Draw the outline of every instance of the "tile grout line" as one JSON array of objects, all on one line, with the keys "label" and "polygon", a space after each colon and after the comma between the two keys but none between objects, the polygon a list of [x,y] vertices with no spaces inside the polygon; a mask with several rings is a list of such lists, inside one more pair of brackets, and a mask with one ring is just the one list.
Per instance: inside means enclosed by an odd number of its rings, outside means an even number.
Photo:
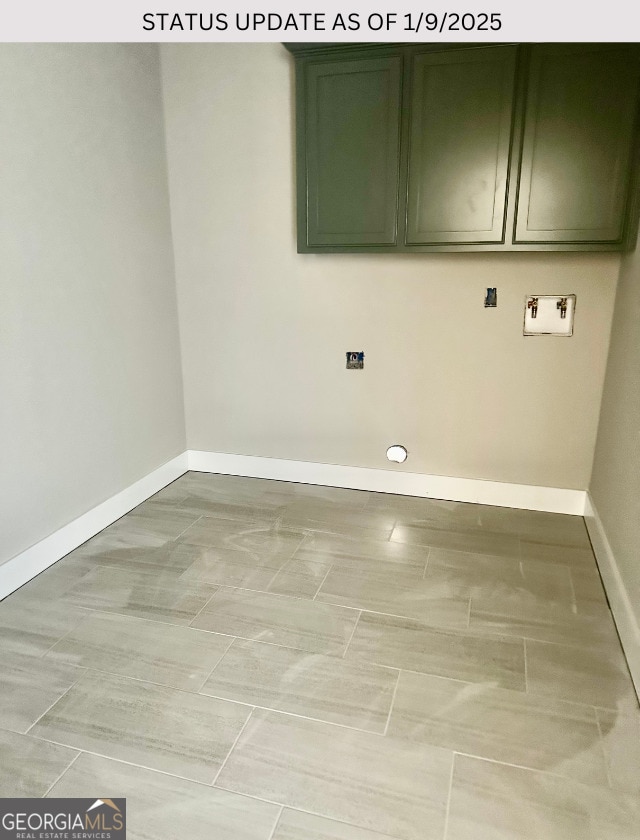
[{"label": "tile grout line", "polygon": [[426,576],[430,561],[431,557],[430,558],[432,548],[428,546],[427,549],[427,553],[425,561],[425,565],[422,576],[422,580],[426,580]]},{"label": "tile grout line", "polygon": [[267,840],[272,840],[275,836],[276,830],[277,830],[285,808],[285,805],[281,805],[280,810],[277,815],[274,824],[273,828]]},{"label": "tile grout line", "polygon": [[275,581],[278,576],[289,563],[293,560],[293,556],[280,565],[282,566],[273,572],[274,573],[266,585],[265,590],[264,590],[266,594],[278,594],[276,593],[270,593],[270,587]]},{"label": "tile grout line", "polygon": [[356,630],[362,614],[362,610],[360,610],[357,617],[351,634],[341,658],[344,659],[355,634]]},{"label": "tile grout line", "polygon": [[497,765],[510,767],[515,769],[528,771],[533,774],[537,774],[554,779],[559,779],[567,781],[571,784],[580,785],[593,788],[600,790],[610,790],[608,784],[604,785],[591,781],[584,781],[574,776],[565,775],[561,773],[548,769],[542,769],[524,764],[519,764],[489,757],[485,755],[470,753],[459,750],[454,750],[455,755],[462,757]]},{"label": "tile grout line", "polygon": [[231,700],[227,698],[216,695],[199,693],[199,696],[250,708],[254,711],[262,711],[281,715],[299,720],[305,720],[310,722],[323,724],[329,727],[336,727],[356,732],[363,733],[380,737],[384,737],[384,732],[374,730],[328,720],[329,719],[315,717],[285,710],[281,708],[272,707],[236,700]]},{"label": "tile grout line", "polygon": [[391,701],[384,730],[382,734],[386,736],[388,733],[392,713],[395,702],[401,674],[401,670],[398,670],[397,676],[391,699]]},{"label": "tile grout line", "polygon": [[185,534],[187,530],[195,525],[203,518],[204,514],[201,514],[192,522],[178,534],[173,538],[172,542],[177,543],[180,538]]},{"label": "tile grout line", "polygon": [[609,759],[605,747],[604,738],[600,721],[600,717],[598,713],[598,710],[594,705],[593,710],[599,735],[599,743],[604,764],[606,777],[610,788],[614,789],[613,781],[611,776]]},{"label": "tile grout line", "polygon": [[206,601],[204,605],[198,611],[189,622],[186,626],[191,629],[201,629],[192,627],[194,621],[196,621],[212,600],[220,591],[221,587],[216,585],[217,587],[215,590]]},{"label": "tile grout line", "polygon": [[311,601],[316,601],[318,595],[323,586],[327,579],[335,564],[332,562],[329,567],[321,582],[316,591]]},{"label": "tile grout line", "polygon": [[80,609],[86,609],[87,613],[80,618],[76,624],[60,637],[48,648],[41,654],[40,658],[45,659],[50,652],[61,642],[88,620],[90,619],[95,611],[88,608],[83,607]]},{"label": "tile grout line", "polygon": [[80,672],[79,676],[74,681],[45,711],[31,724],[23,734],[27,735],[40,720],[61,700],[67,695],[69,691],[76,686],[79,681],[89,670],[83,667],[79,668]]},{"label": "tile grout line", "polygon": [[50,792],[53,788],[62,778],[66,773],[73,765],[82,754],[83,750],[79,750],[76,754],[71,761],[52,783],[48,787],[44,794],[42,794],[41,798],[45,798]]},{"label": "tile grout line", "polygon": [[572,614],[578,614],[578,607],[573,576],[571,568],[568,566],[566,566],[568,574],[572,598]]},{"label": "tile grout line", "polygon": [[220,767],[216,773],[213,779],[209,784],[210,787],[214,787],[228,760],[239,741],[243,733],[247,727],[255,709],[255,707],[251,707],[248,715],[235,740],[234,741]]},{"label": "tile grout line", "polygon": [[226,656],[233,644],[237,641],[237,637],[232,637],[224,652],[208,673],[206,677],[202,683],[199,687],[194,693],[197,694],[201,694],[202,690],[217,668],[221,663]]},{"label": "tile grout line", "polygon": [[[136,764],[125,759],[87,749],[75,747],[71,747],[67,744],[39,736],[35,735],[30,737],[37,741],[64,747],[71,749],[79,749],[80,753],[76,758],[83,754],[89,755],[117,763],[155,773],[172,778],[189,782],[209,788],[212,787],[206,782],[192,777],[184,776],[162,769],[143,764]],[[238,795],[253,799],[259,798],[248,794],[231,791]],[[279,803],[269,803],[272,804],[281,804]]]},{"label": "tile grout line", "polygon": [[[366,828],[358,823],[348,822],[341,818],[333,815],[329,816],[324,812],[307,810],[300,806],[296,806],[252,794],[243,794],[231,788],[217,786],[213,789],[231,793],[249,798],[253,800],[280,807],[295,812],[317,817],[334,822],[340,825],[353,829],[366,830]],[[384,840],[399,840],[401,839],[385,835],[379,835]],[[376,832],[376,838],[379,833]]]},{"label": "tile grout line", "polygon": [[452,793],[454,770],[456,757],[456,753],[454,750],[452,757],[448,791],[443,834],[443,840],[447,840]]},{"label": "tile grout line", "polygon": [[[310,603],[313,599],[300,595],[294,595],[275,592],[270,592],[263,589],[253,589],[239,585],[225,584],[217,584],[206,582],[212,586],[216,586],[218,590],[224,589],[233,591],[240,590],[243,592],[250,592],[265,595],[274,598],[280,598],[292,601]],[[337,604],[332,604],[327,601],[327,605],[355,611],[361,610],[357,607],[350,607]]]},{"label": "tile grout line", "polygon": [[[143,764],[136,764],[131,761],[111,755],[77,747],[72,747],[68,744],[38,735],[30,735],[36,741],[52,744],[74,750],[79,750],[79,755],[75,757],[74,761],[78,759],[82,754],[86,754],[156,773],[207,787],[225,791],[251,799],[317,816],[327,816],[318,812],[308,811],[298,806],[292,806],[260,796],[220,786],[188,776],[184,776],[162,769]],[[580,782],[574,778],[549,771],[490,758],[486,756],[463,752],[459,750],[452,750],[453,755],[464,757],[493,764],[501,765],[527,771],[556,779],[562,779],[584,785],[588,784],[597,789],[610,789],[605,786],[592,783]],[[331,817],[334,821],[353,826],[353,824]],[[246,728],[249,718],[240,733]],[[222,766],[216,776],[216,782],[221,770]],[[24,734],[16,733],[12,730],[7,730],[14,734]],[[225,759],[225,764],[229,757],[230,753]],[[368,734],[373,734],[369,731],[364,731]]]}]

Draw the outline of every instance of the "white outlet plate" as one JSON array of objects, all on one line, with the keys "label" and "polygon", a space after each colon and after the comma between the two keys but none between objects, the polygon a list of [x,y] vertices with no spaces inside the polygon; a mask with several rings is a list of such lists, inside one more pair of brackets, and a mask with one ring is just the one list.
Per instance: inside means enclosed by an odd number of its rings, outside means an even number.
[{"label": "white outlet plate", "polygon": [[[573,324],[576,300],[576,295],[528,295],[525,300],[524,321],[523,335],[527,336],[540,335],[550,335],[570,337],[573,333]],[[560,310],[558,306],[562,299],[566,299],[566,315],[562,319]],[[532,316],[533,309],[529,304],[534,298],[538,300],[536,317]]]}]

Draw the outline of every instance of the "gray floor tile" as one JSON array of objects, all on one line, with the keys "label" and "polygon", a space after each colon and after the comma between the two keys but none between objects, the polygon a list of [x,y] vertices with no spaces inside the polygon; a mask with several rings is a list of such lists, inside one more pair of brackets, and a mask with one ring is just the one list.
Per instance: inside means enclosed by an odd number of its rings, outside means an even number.
[{"label": "gray floor tile", "polygon": [[253,795],[407,840],[441,840],[443,830],[452,756],[450,752],[335,726],[272,712],[254,713],[216,781],[216,786]]},{"label": "gray floor tile", "polygon": [[640,790],[640,716],[582,518],[556,514],[257,479],[189,472],[63,559],[0,604],[0,794],[39,796],[63,773],[50,795],[125,795],[129,801],[129,835],[137,840],[192,838],[242,840],[442,840],[454,749],[456,769],[446,840],[630,840],[637,837]]},{"label": "gray floor tile", "polygon": [[83,579],[63,597],[67,602],[90,609],[111,612],[175,624],[188,624],[205,605],[218,588],[205,582],[196,584],[178,579],[174,572],[134,572],[121,569],[99,567]]},{"label": "gray floor tile", "polygon": [[583,614],[588,614],[595,611],[599,612],[608,606],[604,588],[595,562],[592,568],[587,567],[571,568],[572,583],[578,611]]},{"label": "gray floor tile", "polygon": [[170,502],[174,509],[193,516],[193,518],[204,516],[215,519],[232,520],[249,525],[258,523],[268,526],[275,523],[280,514],[280,507],[254,503],[242,503],[223,499],[208,499],[195,494],[189,494],[178,502]]},{"label": "gray floor tile", "polygon": [[248,558],[264,561],[268,559],[285,561],[291,558],[302,542],[304,535],[302,531],[282,527],[278,524],[271,526],[257,523],[253,524],[230,520],[225,520],[208,517],[202,517],[182,534],[179,541],[183,543],[200,545],[215,548],[234,549],[245,553]]},{"label": "gray floor tile", "polygon": [[341,655],[345,650],[358,616],[357,611],[306,600],[243,590],[219,590],[191,625],[204,630],[320,653]]},{"label": "gray floor tile", "polygon": [[183,494],[181,501],[188,497],[195,498],[214,504],[248,506],[276,510],[296,496],[292,489],[295,485],[264,479],[257,479],[232,476],[206,474],[191,472],[180,479],[180,489]]},{"label": "gray floor tile", "polygon": [[493,582],[519,580],[523,579],[523,575],[519,556],[497,556],[439,548],[430,548],[428,556],[428,571],[457,572],[465,578],[468,586],[480,585],[488,581]]},{"label": "gray floor tile", "polygon": [[530,560],[542,563],[564,564],[572,567],[593,569],[595,565],[595,559],[590,545],[577,546],[522,539],[520,543],[521,556],[522,560]]},{"label": "gray floor tile", "polygon": [[[58,561],[24,585],[11,596],[12,599],[25,598],[32,598],[51,603],[62,595],[75,585],[92,570],[93,566],[92,562],[74,558],[74,552]],[[10,599],[6,599],[0,606],[4,603]]]},{"label": "gray floor tile", "polygon": [[398,673],[386,668],[260,643],[235,641],[202,689],[202,693],[218,697],[309,717],[380,733],[384,732]]},{"label": "gray floor tile", "polygon": [[517,528],[514,524],[512,513],[509,509],[466,503],[424,498],[396,496],[385,494],[375,494],[366,509],[378,512],[386,512],[390,519],[394,517],[397,524],[412,525],[448,530],[503,532],[517,534]]},{"label": "gray floor tile", "polygon": [[279,571],[288,561],[286,557],[268,554],[263,557],[235,549],[227,548],[206,548],[182,575],[183,581],[193,584],[203,583],[260,590],[265,590]]},{"label": "gray floor tile", "polygon": [[609,609],[604,604],[598,612],[594,609],[587,614],[578,614],[577,607],[553,601],[525,590],[497,591],[488,596],[472,597],[469,618],[470,630],[523,637],[533,640],[555,642],[561,644],[592,645],[618,645],[616,630]]},{"label": "gray floor tile", "polygon": [[346,488],[288,482],[270,481],[265,493],[265,499],[285,498],[289,499],[313,501],[320,503],[333,504],[339,509],[346,509],[365,510],[370,495],[367,491],[355,490]]},{"label": "gray floor tile", "polygon": [[388,540],[395,524],[386,517],[373,512],[345,509],[336,504],[320,503],[314,500],[298,500],[290,503],[282,510],[282,526],[292,528],[336,535],[345,534],[373,541]]},{"label": "gray floor tile", "polygon": [[148,511],[138,513],[137,508],[107,528],[103,533],[107,536],[117,535],[122,538],[137,541],[146,537],[150,539],[156,539],[166,542],[175,539],[199,518],[199,514],[182,511],[176,507],[161,503],[149,503]]},{"label": "gray floor tile", "polygon": [[279,807],[242,796],[214,789],[207,785],[181,779],[89,754],[82,754],[49,793],[49,797],[96,797],[96,791],[108,791],[111,797],[127,799],[127,837],[131,840],[270,840],[272,830],[279,813]]},{"label": "gray floor tile", "polygon": [[1,728],[23,733],[27,731],[50,706],[58,700],[83,673],[80,669],[64,664],[44,660],[36,656],[3,651],[0,655],[0,724]]},{"label": "gray floor tile", "polygon": [[583,517],[542,512],[537,512],[535,517],[526,515],[534,512],[516,511],[514,517],[519,523],[519,534],[523,540],[538,541],[546,543],[554,543],[560,545],[590,548],[590,541]]},{"label": "gray floor tile", "polygon": [[279,821],[273,840],[398,840],[389,836],[325,818],[285,808]]},{"label": "gray floor tile", "polygon": [[46,659],[80,666],[162,684],[176,688],[197,692],[229,647],[231,638],[189,628],[112,614],[93,613],[48,652]]},{"label": "gray floor tile", "polygon": [[347,652],[347,658],[357,658],[395,668],[448,677],[471,682],[488,683],[518,690],[525,690],[524,641],[513,638],[477,636],[471,633],[428,626],[413,620],[367,613],[363,613]]},{"label": "gray floor tile", "polygon": [[326,534],[313,532],[307,535],[303,543],[296,553],[295,558],[327,562],[343,568],[358,567],[363,571],[389,565],[393,567],[401,566],[403,571],[423,575],[429,553],[428,547],[410,545],[405,543],[351,539],[347,536]]},{"label": "gray floor tile", "polygon": [[132,546],[128,543],[124,548],[121,541],[114,539],[111,549],[103,538],[94,547],[93,540],[77,550],[87,563],[96,566],[120,568],[126,571],[160,573],[168,577],[173,574],[178,576],[191,566],[201,556],[205,549],[170,541],[157,546]]},{"label": "gray floor tile", "polygon": [[249,711],[246,707],[216,699],[116,676],[88,671],[69,692],[45,714],[31,732],[33,736],[203,782],[210,782],[216,774],[247,719]]},{"label": "gray floor tile", "polygon": [[352,569],[332,568],[317,595],[318,601],[421,620],[436,626],[467,628],[469,598],[447,582],[435,582],[428,580],[417,579],[412,575],[403,575],[401,570],[384,569],[384,573],[380,571],[357,575]]},{"label": "gray floor tile", "polygon": [[299,558],[296,553],[292,560],[288,561],[269,583],[267,591],[277,594],[286,595],[301,598],[314,598],[325,578],[327,573],[331,567],[330,563]]},{"label": "gray floor tile", "polygon": [[25,654],[42,655],[54,644],[81,621],[88,614],[87,610],[70,605],[54,598],[46,599],[41,596],[30,596],[25,587],[0,602],[0,649],[4,652],[12,651]]},{"label": "gray floor tile", "polygon": [[573,609],[575,605],[574,592],[569,568],[565,566],[539,565],[527,562],[519,562],[517,558],[499,557],[438,549],[431,549],[425,579],[435,583],[448,582],[462,594],[483,599],[519,596],[537,597]]},{"label": "gray floor tile", "polygon": [[528,695],[524,693],[478,684],[465,683],[437,677],[401,672],[389,725],[389,734],[416,742],[422,742],[498,761],[556,773],[590,783],[608,785],[607,775],[597,722],[593,708]]},{"label": "gray floor tile", "polygon": [[638,703],[623,655],[617,646],[612,645],[605,648],[582,648],[565,645],[526,641],[527,677],[528,689],[531,693],[620,710],[637,710]]},{"label": "gray floor tile", "polygon": [[597,714],[601,730],[604,748],[612,786],[616,790],[625,791],[636,796],[640,799],[640,712],[625,714],[602,709],[598,709]]},{"label": "gray floor tile", "polygon": [[42,797],[79,753],[72,749],[36,739],[31,736],[0,730],[0,798],[11,798]]},{"label": "gray floor tile", "polygon": [[514,535],[500,532],[448,530],[435,528],[428,525],[412,524],[406,525],[398,523],[391,534],[391,541],[455,550],[516,558],[520,556],[520,540]]},{"label": "gray floor tile", "polygon": [[455,759],[448,823],[447,840],[553,840],[637,840],[640,817],[640,800],[619,794],[604,787],[588,786],[552,775],[457,755]]}]

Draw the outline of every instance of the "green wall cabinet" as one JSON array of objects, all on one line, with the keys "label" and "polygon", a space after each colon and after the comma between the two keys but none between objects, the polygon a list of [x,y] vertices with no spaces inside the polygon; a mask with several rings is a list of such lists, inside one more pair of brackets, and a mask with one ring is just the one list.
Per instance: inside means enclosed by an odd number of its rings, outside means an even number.
[{"label": "green wall cabinet", "polygon": [[399,166],[401,95],[401,58],[384,57],[368,60],[328,62],[311,65],[306,75],[306,173],[307,243],[315,246],[340,245],[395,245],[397,237],[397,206],[399,186]]},{"label": "green wall cabinet", "polygon": [[407,226],[405,242],[410,245],[450,243],[500,243],[504,241],[509,156],[514,90],[516,50],[513,46],[416,54],[412,58],[408,133]]},{"label": "green wall cabinet", "polygon": [[296,57],[297,183],[298,252],[382,252],[534,250],[621,250],[630,245],[637,229],[637,146],[640,79],[640,48],[636,45],[361,45],[286,45]]},{"label": "green wall cabinet", "polygon": [[541,45],[532,49],[521,158],[515,238],[517,242],[578,243],[603,242],[622,243],[632,160],[640,65],[635,47],[612,45],[605,47],[582,45]]}]

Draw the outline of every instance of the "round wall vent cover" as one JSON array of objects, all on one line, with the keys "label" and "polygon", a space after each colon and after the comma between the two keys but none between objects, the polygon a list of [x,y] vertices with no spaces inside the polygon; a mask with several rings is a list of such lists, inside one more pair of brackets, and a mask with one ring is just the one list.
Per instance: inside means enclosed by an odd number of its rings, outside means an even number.
[{"label": "round wall vent cover", "polygon": [[403,463],[407,458],[408,454],[407,449],[403,446],[398,444],[394,444],[388,448],[386,453],[388,460],[394,462],[399,463]]}]

